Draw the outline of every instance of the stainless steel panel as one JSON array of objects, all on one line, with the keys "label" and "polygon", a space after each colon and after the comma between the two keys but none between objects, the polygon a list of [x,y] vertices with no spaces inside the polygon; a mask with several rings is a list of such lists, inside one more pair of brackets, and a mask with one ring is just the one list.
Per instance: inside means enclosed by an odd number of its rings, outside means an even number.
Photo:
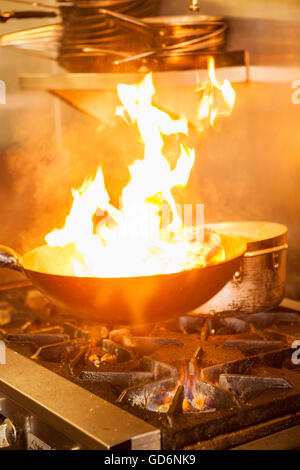
[{"label": "stainless steel panel", "polygon": [[116,406],[83,389],[77,385],[71,382],[11,350],[7,348],[7,363],[0,366],[0,392],[28,411],[29,415],[37,416],[41,421],[59,432],[84,448],[93,449],[106,449],[117,448],[124,445],[136,449],[160,449],[160,431]]}]

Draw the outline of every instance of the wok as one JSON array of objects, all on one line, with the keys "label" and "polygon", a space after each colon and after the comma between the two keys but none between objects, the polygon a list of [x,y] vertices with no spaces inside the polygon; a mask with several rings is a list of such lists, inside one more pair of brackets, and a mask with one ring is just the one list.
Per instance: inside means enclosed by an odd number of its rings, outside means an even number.
[{"label": "wok", "polygon": [[176,317],[197,307],[209,300],[229,281],[240,266],[241,260],[246,249],[246,244],[242,239],[228,235],[221,234],[222,241],[225,252],[225,259],[219,263],[171,274],[163,274],[147,276],[112,278],[79,277],[50,274],[45,271],[41,272],[31,269],[38,262],[42,267],[49,258],[49,252],[51,248],[45,245],[34,249],[21,257],[11,249],[0,245],[0,266],[23,272],[36,288],[42,292],[56,304],[69,311],[75,316],[86,319],[111,324],[132,324],[161,321]]}]

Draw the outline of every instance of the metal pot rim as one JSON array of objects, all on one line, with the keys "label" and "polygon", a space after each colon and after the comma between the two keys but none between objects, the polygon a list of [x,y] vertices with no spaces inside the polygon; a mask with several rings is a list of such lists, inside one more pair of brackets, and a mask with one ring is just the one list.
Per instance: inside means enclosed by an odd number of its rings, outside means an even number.
[{"label": "metal pot rim", "polygon": [[255,252],[260,252],[266,250],[272,249],[276,247],[275,251],[282,247],[287,248],[286,242],[288,229],[285,225],[273,222],[261,221],[235,221],[233,222],[225,222],[206,225],[211,229],[217,232],[240,237],[247,243],[247,250],[245,256],[254,256]]}]

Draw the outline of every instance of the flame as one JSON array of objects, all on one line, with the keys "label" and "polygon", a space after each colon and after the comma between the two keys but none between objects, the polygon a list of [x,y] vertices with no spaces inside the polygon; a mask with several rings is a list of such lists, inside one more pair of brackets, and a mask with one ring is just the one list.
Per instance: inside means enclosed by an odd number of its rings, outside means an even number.
[{"label": "flame", "polygon": [[[172,119],[169,115],[152,105],[152,98],[155,92],[151,74],[148,74],[138,85],[118,85],[117,89],[122,105],[118,107],[117,114],[137,125],[144,145],[144,158],[136,160],[129,168],[131,180],[123,190],[119,209],[113,206],[106,188],[101,166],[94,179],[84,181],[80,189],[72,190],[73,205],[62,229],[55,229],[44,238],[50,247],[59,247],[63,249],[58,260],[55,259],[55,272],[79,276],[110,277],[118,277],[173,273],[215,262],[224,258],[224,251],[219,237],[212,238],[209,243],[182,236],[184,228],[183,220],[172,193],[174,187],[185,187],[195,160],[195,152],[181,142],[176,165],[173,169],[163,154],[164,141],[162,135],[188,135],[188,125],[185,119]],[[94,215],[102,216],[102,220],[94,228]]]},{"label": "flame", "polygon": [[88,358],[88,359],[95,367],[99,368],[100,366],[101,360],[97,354],[91,354]]},{"label": "flame", "polygon": [[208,120],[209,124],[213,126],[217,117],[220,116],[228,116],[231,112],[233,108],[235,100],[235,93],[229,81],[226,78],[223,83],[220,83],[217,78],[215,72],[215,65],[214,58],[210,56],[208,64],[208,71],[209,83],[201,87],[197,87],[197,91],[203,92],[198,111],[198,118],[201,122]]},{"label": "flame", "polygon": [[197,378],[197,374],[190,375],[188,366],[184,368],[181,374],[180,382],[184,387],[184,391],[185,395],[182,406],[183,412],[189,412],[202,411],[207,409],[208,405],[206,397],[202,394],[198,392],[196,386]]},{"label": "flame", "polygon": [[185,365],[180,372],[180,376],[176,387],[166,391],[156,396],[151,396],[148,405],[149,410],[162,413],[168,412],[174,398],[178,385],[182,385],[184,389],[184,397],[182,405],[182,413],[190,413],[205,412],[214,409],[214,404],[212,400],[197,391],[197,381],[198,373],[191,375],[189,372],[189,368]]}]

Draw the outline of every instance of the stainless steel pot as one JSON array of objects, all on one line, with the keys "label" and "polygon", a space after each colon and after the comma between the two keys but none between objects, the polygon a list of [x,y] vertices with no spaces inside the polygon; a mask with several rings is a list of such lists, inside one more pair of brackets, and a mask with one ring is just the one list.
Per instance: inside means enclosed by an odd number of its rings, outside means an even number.
[{"label": "stainless steel pot", "polygon": [[242,259],[239,270],[235,272],[232,279],[213,297],[207,302],[193,312],[196,313],[216,315],[240,314],[270,310],[279,305],[284,296],[286,276],[287,240],[287,227],[281,224],[265,222],[235,222],[214,224],[208,226],[217,232],[241,237],[247,242],[247,250]]}]

